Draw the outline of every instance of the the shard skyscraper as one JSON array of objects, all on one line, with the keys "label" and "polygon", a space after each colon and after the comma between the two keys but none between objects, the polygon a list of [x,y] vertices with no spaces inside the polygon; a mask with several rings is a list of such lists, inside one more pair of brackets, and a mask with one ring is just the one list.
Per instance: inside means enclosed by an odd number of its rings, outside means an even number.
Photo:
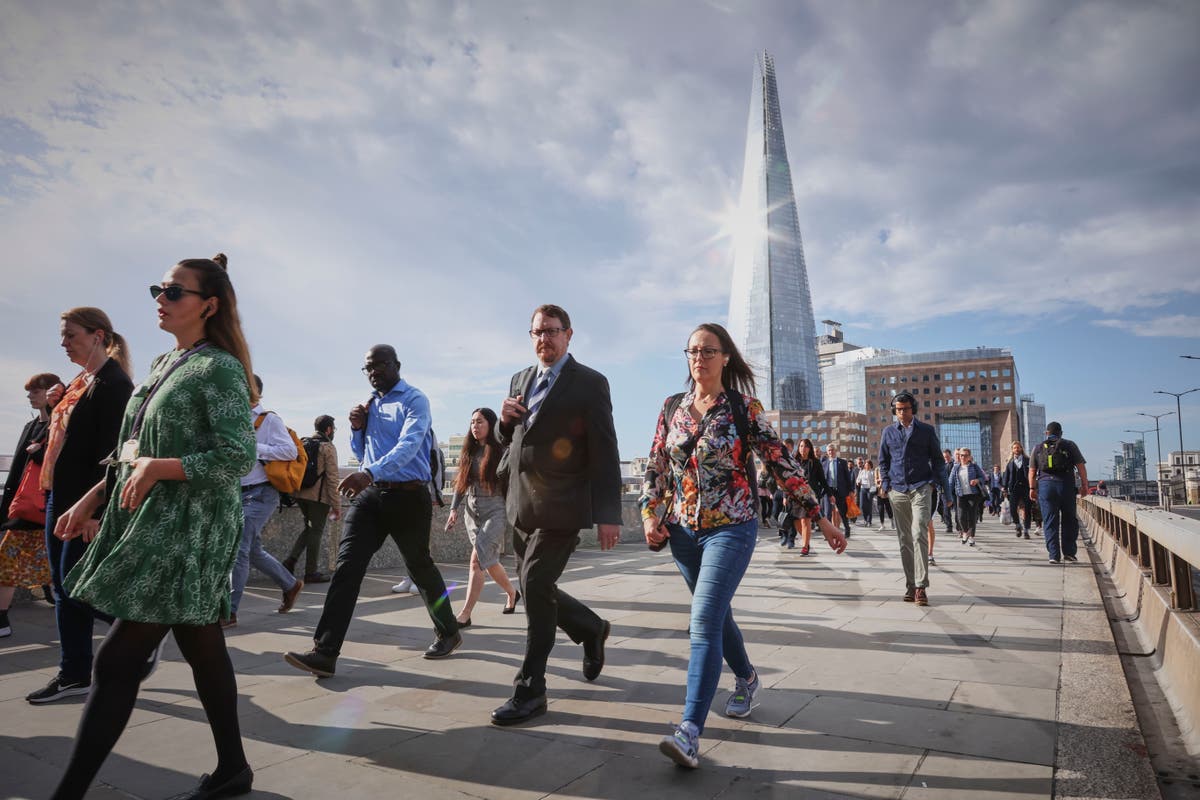
[{"label": "the shard skyscraper", "polygon": [[789,164],[787,159],[773,59],[764,52],[756,60],[749,115],[742,187],[734,243],[734,264],[728,321],[730,334],[759,377],[758,396],[768,410],[818,410],[823,406],[813,311]]}]

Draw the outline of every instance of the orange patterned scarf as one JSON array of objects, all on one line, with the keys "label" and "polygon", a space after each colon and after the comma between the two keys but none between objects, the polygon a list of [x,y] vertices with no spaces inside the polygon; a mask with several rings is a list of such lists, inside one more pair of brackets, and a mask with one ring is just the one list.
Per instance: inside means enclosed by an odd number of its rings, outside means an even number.
[{"label": "orange patterned scarf", "polygon": [[67,426],[74,408],[91,384],[93,376],[85,370],[75,377],[67,388],[63,397],[51,413],[46,452],[43,461],[40,480],[40,485],[43,490],[52,490],[55,464],[64,444]]}]

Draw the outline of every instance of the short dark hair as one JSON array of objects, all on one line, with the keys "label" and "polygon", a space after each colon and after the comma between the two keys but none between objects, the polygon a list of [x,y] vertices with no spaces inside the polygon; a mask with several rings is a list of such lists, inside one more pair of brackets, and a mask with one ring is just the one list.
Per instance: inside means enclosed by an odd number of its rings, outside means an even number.
[{"label": "short dark hair", "polygon": [[891,403],[891,407],[894,413],[897,403],[906,402],[913,408],[914,412],[917,406],[916,401],[913,395],[906,391],[902,391],[893,396]]},{"label": "short dark hair", "polygon": [[1047,424],[1045,430],[1046,434],[1061,436],[1062,434],[1062,427],[1060,423],[1056,421],[1052,421]]},{"label": "short dark hair", "polygon": [[328,428],[335,426],[335,418],[329,415],[319,415],[314,422],[314,430],[317,432],[322,432]]},{"label": "short dark hair", "polygon": [[29,378],[24,387],[25,391],[38,390],[47,390],[59,383],[63,383],[57,375],[50,373],[38,373]]},{"label": "short dark hair", "polygon": [[531,315],[531,320],[540,313],[544,316],[556,318],[560,321],[565,331],[571,328],[570,318],[567,312],[560,306],[553,304],[544,304],[537,307]]}]

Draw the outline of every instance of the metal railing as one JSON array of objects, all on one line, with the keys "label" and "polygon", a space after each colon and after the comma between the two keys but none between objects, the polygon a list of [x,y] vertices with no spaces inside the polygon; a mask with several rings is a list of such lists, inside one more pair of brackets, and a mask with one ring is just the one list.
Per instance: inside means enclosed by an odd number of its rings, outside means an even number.
[{"label": "metal railing", "polygon": [[1200,521],[1187,518],[1159,508],[1149,508],[1129,502],[1089,495],[1081,504],[1081,511],[1094,524],[1102,528],[1135,563],[1149,572],[1152,583],[1167,590],[1170,608],[1177,611],[1197,611],[1200,557]]}]

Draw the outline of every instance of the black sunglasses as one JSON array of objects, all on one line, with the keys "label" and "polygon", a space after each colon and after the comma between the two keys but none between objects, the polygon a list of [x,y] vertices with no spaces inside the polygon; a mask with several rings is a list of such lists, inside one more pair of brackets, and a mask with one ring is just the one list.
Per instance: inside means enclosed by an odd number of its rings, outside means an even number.
[{"label": "black sunglasses", "polygon": [[152,298],[157,299],[160,295],[164,296],[169,301],[174,302],[180,300],[185,293],[190,294],[194,294],[204,298],[210,297],[201,291],[187,289],[176,284],[165,287],[157,285],[150,286],[149,289]]}]

